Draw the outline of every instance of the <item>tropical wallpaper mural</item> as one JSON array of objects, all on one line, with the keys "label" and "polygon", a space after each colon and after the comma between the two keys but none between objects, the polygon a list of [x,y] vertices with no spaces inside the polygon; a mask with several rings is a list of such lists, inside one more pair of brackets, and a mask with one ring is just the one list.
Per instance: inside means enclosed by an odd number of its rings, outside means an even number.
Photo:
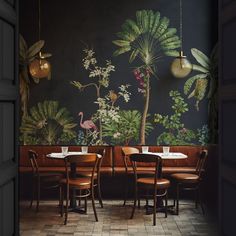
[{"label": "tropical wallpaper mural", "polygon": [[[191,74],[184,79],[176,79],[170,72],[170,63],[179,53],[181,44],[179,36],[178,1],[168,0],[127,1],[121,0],[115,4],[107,0],[82,2],[74,0],[67,4],[60,1],[55,12],[51,1],[42,1],[42,40],[37,41],[37,22],[34,23],[34,14],[27,11],[24,5],[30,5],[37,13],[37,1],[23,1],[20,11],[21,26],[19,71],[20,77],[21,113],[20,142],[24,144],[36,144],[45,145],[49,144],[106,145],[203,145],[217,141],[217,44],[210,41],[210,21],[207,17],[211,7],[208,1],[203,0],[186,2],[188,10],[183,21],[189,33],[184,34],[186,51],[193,66]],[[51,72],[44,78],[38,79],[30,74],[30,66],[40,52],[41,60],[47,59],[50,63]],[[41,54],[41,49],[53,52]],[[196,12],[190,15],[191,8]],[[195,32],[189,31],[195,26]],[[50,14],[50,22],[46,16]],[[64,18],[59,17],[63,13]]]}]

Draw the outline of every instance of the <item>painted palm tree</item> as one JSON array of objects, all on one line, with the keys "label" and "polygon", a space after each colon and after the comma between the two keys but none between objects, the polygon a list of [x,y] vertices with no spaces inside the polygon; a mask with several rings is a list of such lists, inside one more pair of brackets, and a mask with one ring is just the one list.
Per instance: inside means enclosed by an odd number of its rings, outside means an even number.
[{"label": "painted palm tree", "polygon": [[33,138],[38,139],[40,144],[57,144],[61,142],[67,142],[76,137],[76,132],[72,129],[78,125],[72,121],[73,119],[66,108],[60,108],[58,101],[47,101],[47,100],[42,103],[39,103],[35,106],[31,108],[29,114],[22,120],[22,124],[20,129],[23,135],[32,137]]},{"label": "painted palm tree", "polygon": [[114,57],[126,53],[130,53],[129,61],[131,64],[134,60],[138,60],[142,63],[134,70],[135,78],[140,82],[141,90],[143,94],[144,98],[144,106],[142,115],[142,119],[140,127],[140,143],[141,145],[145,144],[145,128],[146,120],[148,112],[149,105],[150,91],[150,80],[151,76],[156,75],[157,70],[156,66],[161,57],[165,56],[178,56],[178,52],[176,49],[180,47],[180,42],[179,38],[176,34],[177,30],[169,27],[169,19],[166,17],[161,17],[159,12],[155,12],[155,13],[151,10],[141,10],[136,12],[136,21],[130,19],[126,20],[122,27],[122,31],[116,34],[120,38],[112,42],[119,47],[114,53]]},{"label": "painted palm tree", "polygon": [[[208,100],[208,107],[209,115],[210,123],[209,121],[210,137],[210,142],[215,143],[217,142],[218,106],[217,102],[218,86],[217,87],[218,79],[218,57],[217,53],[218,49],[217,44],[212,51],[210,57],[206,56],[203,52],[195,48],[190,49],[193,56],[199,64],[193,64],[193,70],[199,73],[189,78],[185,83],[184,88],[184,92],[189,98],[193,98],[197,99],[195,105],[197,110],[199,110],[199,104],[206,96]],[[192,91],[189,90],[194,86]]]}]

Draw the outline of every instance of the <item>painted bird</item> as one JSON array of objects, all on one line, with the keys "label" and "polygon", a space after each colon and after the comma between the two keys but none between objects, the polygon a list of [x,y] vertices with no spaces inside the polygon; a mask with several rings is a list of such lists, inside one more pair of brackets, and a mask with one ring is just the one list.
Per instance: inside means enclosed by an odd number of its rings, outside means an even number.
[{"label": "painted bird", "polygon": [[81,128],[88,130],[91,129],[97,130],[97,128],[95,124],[94,124],[92,120],[86,120],[82,122],[83,118],[83,112],[79,112],[78,115],[79,116],[81,116],[80,123]]}]

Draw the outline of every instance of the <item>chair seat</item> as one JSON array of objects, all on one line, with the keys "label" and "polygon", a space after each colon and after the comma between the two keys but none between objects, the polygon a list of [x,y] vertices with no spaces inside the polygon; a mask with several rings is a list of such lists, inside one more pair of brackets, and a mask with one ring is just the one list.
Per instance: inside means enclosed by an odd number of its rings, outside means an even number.
[{"label": "chair seat", "polygon": [[[89,178],[77,178],[75,179],[69,179],[69,186],[72,187],[78,188],[81,189],[85,189],[90,188],[91,183],[91,179]],[[61,180],[60,183],[65,185],[67,182],[67,181],[65,178]]]},{"label": "chair seat", "polygon": [[[155,174],[155,170],[149,170],[141,169],[137,169],[137,174],[140,175],[154,175]],[[134,173],[133,170],[128,170],[128,174],[133,174]]]},{"label": "chair seat", "polygon": [[43,182],[56,182],[63,178],[64,176],[63,174],[59,173],[41,172],[43,173],[40,172],[39,174],[40,178]]},{"label": "chair seat", "polygon": [[[165,189],[169,187],[170,185],[170,181],[167,179],[166,179],[160,178],[162,179],[157,179],[157,188],[160,189]],[[151,185],[153,186],[154,184],[154,178],[140,178],[136,181],[140,184]]]},{"label": "chair seat", "polygon": [[63,174],[62,173],[48,172],[39,172],[40,177],[46,177],[59,176],[63,176]]},{"label": "chair seat", "polygon": [[[87,171],[80,173],[79,172],[79,176],[90,177],[92,176],[92,173],[90,172],[85,172]],[[97,179],[97,173],[94,173],[94,178]]]},{"label": "chair seat", "polygon": [[187,173],[174,173],[176,174],[172,174],[171,177],[175,180],[182,183],[197,183],[199,180],[199,176],[195,174]]}]

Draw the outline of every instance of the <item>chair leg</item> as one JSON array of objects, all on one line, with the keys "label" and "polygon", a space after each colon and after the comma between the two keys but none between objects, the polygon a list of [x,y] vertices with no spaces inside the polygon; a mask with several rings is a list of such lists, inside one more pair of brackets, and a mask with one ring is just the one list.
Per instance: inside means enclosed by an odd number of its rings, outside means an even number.
[{"label": "chair leg", "polygon": [[38,212],[39,211],[39,207],[40,195],[40,182],[37,181],[37,200],[36,211]]},{"label": "chair leg", "polygon": [[59,195],[59,208],[61,205],[61,186],[58,187]]},{"label": "chair leg", "polygon": [[87,197],[85,197],[85,207],[84,208],[86,214],[87,212]]},{"label": "chair leg", "polygon": [[64,211],[64,193],[63,188],[64,187],[60,186],[60,213],[61,217],[63,217]]},{"label": "chair leg", "polygon": [[101,194],[100,180],[100,178],[98,178],[97,183],[97,187],[98,197],[101,208],[103,208],[103,204]]},{"label": "chair leg", "polygon": [[177,183],[176,188],[176,214],[179,215],[179,183]]},{"label": "chair leg", "polygon": [[[81,198],[79,198],[78,203],[79,206],[81,206]],[[81,195],[81,190],[79,190],[79,195]]]},{"label": "chair leg", "polygon": [[138,209],[140,209],[140,197],[138,197]]},{"label": "chair leg", "polygon": [[135,191],[134,202],[133,207],[130,219],[134,219],[133,218],[135,212],[137,200],[138,196],[136,195],[138,194],[137,191],[137,186],[135,187]]},{"label": "chair leg", "polygon": [[127,205],[126,204],[128,192],[128,185],[127,180],[128,182],[128,177],[126,173],[126,179],[124,185],[124,199],[123,206]]},{"label": "chair leg", "polygon": [[156,223],[156,215],[157,201],[156,191],[154,191],[153,201],[154,201],[153,216],[153,224],[155,227]]},{"label": "chair leg", "polygon": [[95,217],[95,220],[98,221],[98,219],[95,206],[94,193],[94,186],[92,186],[91,193],[92,201],[92,205]]},{"label": "chair leg", "polygon": [[30,208],[32,208],[34,198],[35,194],[35,186],[33,178],[32,180],[32,184],[31,191],[32,189],[31,195]]},{"label": "chair leg", "polygon": [[204,216],[205,212],[202,201],[201,192],[200,187],[198,187],[198,192],[199,200],[202,211],[202,212]]},{"label": "chair leg", "polygon": [[65,216],[64,225],[68,224],[67,223],[68,215],[68,209],[69,195],[69,186],[66,186],[66,203],[65,212]]},{"label": "chair leg", "polygon": [[145,204],[146,212],[146,216],[148,213],[148,203],[149,205],[148,200],[148,196],[146,196],[146,206]]},{"label": "chair leg", "polygon": [[166,189],[165,202],[165,218],[167,218],[168,202],[168,193]]},{"label": "chair leg", "polygon": [[199,208],[198,207],[198,202],[199,194],[199,190],[197,187],[195,190],[195,209]]}]

